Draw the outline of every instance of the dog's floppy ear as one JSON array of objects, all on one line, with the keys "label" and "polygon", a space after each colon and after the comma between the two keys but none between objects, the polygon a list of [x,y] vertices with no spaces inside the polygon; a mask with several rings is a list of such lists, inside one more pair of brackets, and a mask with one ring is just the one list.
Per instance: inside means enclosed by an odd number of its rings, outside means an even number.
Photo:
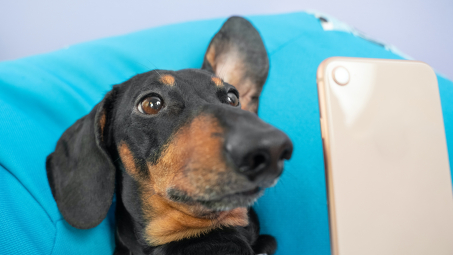
[{"label": "dog's floppy ear", "polygon": [[105,139],[104,134],[108,117],[108,113],[111,103],[114,99],[114,91],[112,90],[105,97],[89,114],[78,120],[64,132],[57,143],[55,151],[47,157],[46,165],[47,175],[52,193],[57,203],[58,208],[67,222],[76,228],[85,229],[94,227],[100,223],[105,217],[112,202],[115,185],[115,168],[112,161],[109,156],[104,143]]},{"label": "dog's floppy ear", "polygon": [[269,66],[269,62],[266,50],[260,35],[250,22],[241,17],[230,17],[223,25],[220,30],[214,37],[210,43],[204,58],[202,69],[212,72],[229,83],[233,85],[238,89],[242,106],[242,109],[257,113],[259,96],[268,74]]}]

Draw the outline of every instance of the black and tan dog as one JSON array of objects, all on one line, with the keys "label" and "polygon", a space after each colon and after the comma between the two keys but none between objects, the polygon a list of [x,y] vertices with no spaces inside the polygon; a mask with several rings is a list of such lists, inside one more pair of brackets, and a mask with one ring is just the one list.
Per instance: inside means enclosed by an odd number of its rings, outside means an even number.
[{"label": "black and tan dog", "polygon": [[292,151],[291,141],[284,133],[265,123],[256,116],[259,95],[267,76],[269,64],[267,54],[259,34],[248,21],[239,17],[231,17],[211,41],[201,70],[191,69],[176,71],[155,70],[138,75],[120,85],[116,85],[92,111],[67,129],[59,140],[53,153],[48,156],[46,165],[49,184],[59,209],[66,221],[74,227],[83,229],[95,227],[104,219],[116,192],[116,245],[115,254],[246,254],[275,253],[277,243],[273,237],[259,234],[258,216],[248,207],[262,194],[264,189],[273,185],[281,174],[284,160],[290,158]]}]

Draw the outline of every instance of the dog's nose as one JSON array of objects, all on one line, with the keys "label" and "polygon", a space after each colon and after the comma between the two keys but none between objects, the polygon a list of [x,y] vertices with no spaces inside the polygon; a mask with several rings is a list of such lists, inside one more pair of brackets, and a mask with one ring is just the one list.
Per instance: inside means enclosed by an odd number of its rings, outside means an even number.
[{"label": "dog's nose", "polygon": [[288,136],[281,131],[267,124],[263,125],[249,126],[236,130],[228,135],[226,141],[226,151],[235,165],[235,169],[240,173],[248,177],[250,181],[261,182],[271,182],[282,173],[284,159],[290,159],[293,149],[292,143]]}]

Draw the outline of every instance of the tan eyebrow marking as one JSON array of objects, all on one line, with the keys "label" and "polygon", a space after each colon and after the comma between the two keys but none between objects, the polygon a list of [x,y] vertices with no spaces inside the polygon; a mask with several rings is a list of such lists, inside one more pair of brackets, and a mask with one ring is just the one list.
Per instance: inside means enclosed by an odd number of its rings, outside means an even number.
[{"label": "tan eyebrow marking", "polygon": [[215,85],[219,87],[222,86],[223,86],[223,82],[220,78],[216,77],[212,77],[211,79],[214,83]]},{"label": "tan eyebrow marking", "polygon": [[169,86],[173,86],[175,83],[175,78],[171,75],[166,74],[166,75],[161,76],[160,81],[164,84]]}]

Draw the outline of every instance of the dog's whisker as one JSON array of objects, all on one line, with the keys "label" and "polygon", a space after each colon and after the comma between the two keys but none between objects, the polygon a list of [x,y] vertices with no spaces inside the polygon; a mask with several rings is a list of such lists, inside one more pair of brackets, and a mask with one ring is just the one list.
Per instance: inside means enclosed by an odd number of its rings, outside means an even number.
[{"label": "dog's whisker", "polygon": [[287,170],[287,172],[286,170],[284,174],[287,175],[292,175],[290,176],[296,179],[299,179],[299,177],[291,171]]},{"label": "dog's whisker", "polygon": [[153,70],[158,74],[161,79],[162,77],[162,75],[156,70],[158,69]]},{"label": "dog's whisker", "polygon": [[258,206],[259,204],[259,199],[257,200],[253,203],[254,206]]},{"label": "dog's whisker", "polygon": [[[145,67],[146,70],[151,70],[153,69],[148,66],[138,61],[131,59],[129,60],[131,61],[144,67]],[[146,61],[154,67],[156,72],[159,76],[161,79],[162,77],[162,76],[157,70],[158,68],[154,63],[147,59],[144,60]]]},{"label": "dog's whisker", "polygon": [[143,68],[144,66],[146,70],[150,70],[152,68],[148,68],[150,67],[138,61],[133,59],[129,59],[129,61],[131,61],[142,66]]},{"label": "dog's whisker", "polygon": [[151,60],[147,59],[145,59],[146,61],[150,63],[150,64],[154,66],[154,68],[158,69],[158,68]]},{"label": "dog's whisker", "polygon": [[150,64],[154,66],[155,70],[154,71],[158,74],[161,79],[162,77],[162,75],[157,71],[158,67],[152,62],[148,59],[145,60],[150,63]]},{"label": "dog's whisker", "polygon": [[[142,66],[147,70],[150,70],[153,69],[148,66],[138,61],[131,59],[129,60],[131,61]],[[145,60],[154,66],[154,68],[157,68],[154,71],[158,74],[161,79],[162,77],[162,75],[156,70],[158,69],[156,65],[155,65],[151,62],[149,60]],[[176,85],[176,82],[175,83]]]}]

